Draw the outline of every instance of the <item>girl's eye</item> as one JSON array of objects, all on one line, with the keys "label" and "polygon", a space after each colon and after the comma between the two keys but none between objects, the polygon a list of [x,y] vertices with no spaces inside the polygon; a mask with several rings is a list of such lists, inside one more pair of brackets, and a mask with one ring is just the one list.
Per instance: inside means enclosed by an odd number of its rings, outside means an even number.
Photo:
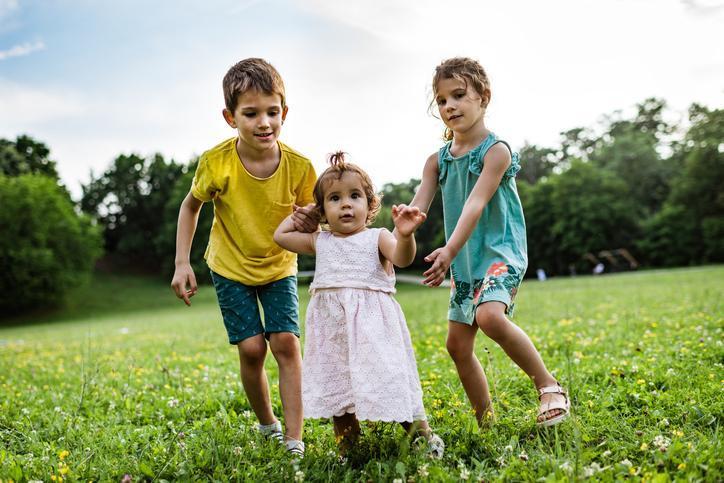
[{"label": "girl's eye", "polygon": [[445,104],[445,100],[443,99],[438,99],[437,101],[437,105],[440,106],[444,105]]},{"label": "girl's eye", "polygon": [[336,195],[334,195],[330,197],[330,200],[333,201],[338,201],[339,199],[340,198]]},{"label": "girl's eye", "polygon": [[460,98],[464,97],[465,94],[463,93],[459,93],[455,95],[456,99],[460,99]]},{"label": "girl's eye", "polygon": [[361,196],[357,193],[353,193],[352,196],[353,199],[357,199]]}]

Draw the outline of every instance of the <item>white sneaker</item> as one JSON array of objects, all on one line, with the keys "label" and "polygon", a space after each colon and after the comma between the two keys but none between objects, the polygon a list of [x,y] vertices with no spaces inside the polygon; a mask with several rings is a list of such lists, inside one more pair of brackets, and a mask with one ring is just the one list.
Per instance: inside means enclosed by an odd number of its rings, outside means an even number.
[{"label": "white sneaker", "polygon": [[257,424],[256,428],[262,436],[268,439],[272,439],[282,444],[284,443],[284,435],[282,429],[281,423],[277,421],[268,425]]}]

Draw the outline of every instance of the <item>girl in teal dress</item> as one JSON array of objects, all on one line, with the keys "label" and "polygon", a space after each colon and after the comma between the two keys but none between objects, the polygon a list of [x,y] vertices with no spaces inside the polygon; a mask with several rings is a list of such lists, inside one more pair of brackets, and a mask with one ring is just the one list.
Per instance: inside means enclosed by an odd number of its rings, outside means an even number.
[{"label": "girl in teal dress", "polygon": [[449,142],[426,160],[420,187],[409,207],[427,212],[439,185],[442,191],[446,245],[435,250],[424,259],[433,265],[424,273],[426,286],[439,286],[449,269],[451,274],[451,287],[447,348],[455,364],[462,383],[480,424],[493,413],[487,381],[482,367],[473,350],[478,328],[501,346],[511,359],[529,375],[538,391],[540,406],[536,421],[538,425],[547,426],[559,423],[567,417],[570,409],[566,392],[546,368],[538,352],[525,332],[506,317],[513,314],[515,296],[527,267],[527,249],[524,217],[514,178],[520,167],[517,153],[485,127],[484,115],[491,96],[489,80],[483,68],[477,61],[466,58],[451,58],[437,66],[433,81],[433,90],[440,117],[446,125],[445,139]]}]

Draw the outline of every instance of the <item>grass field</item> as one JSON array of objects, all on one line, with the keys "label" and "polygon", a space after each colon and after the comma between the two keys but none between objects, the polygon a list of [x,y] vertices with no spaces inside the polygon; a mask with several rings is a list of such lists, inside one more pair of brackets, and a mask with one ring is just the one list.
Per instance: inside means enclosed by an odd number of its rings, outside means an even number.
[{"label": "grass field", "polygon": [[[326,421],[306,421],[307,456],[294,463],[275,444],[263,441],[252,430],[255,420],[239,383],[237,350],[227,343],[212,287],[203,287],[190,309],[175,299],[164,281],[102,275],[77,293],[64,311],[7,321],[0,325],[0,481],[148,480],[351,481],[565,480],[576,479],[651,481],[686,480],[722,481],[724,473],[721,427],[724,416],[724,266],[525,282],[518,298],[515,321],[530,334],[549,367],[572,393],[572,419],[552,429],[538,429],[533,422],[538,403],[531,383],[496,345],[479,333],[476,350],[491,383],[498,421],[490,428],[478,431],[453,365],[445,350],[447,290],[400,285],[397,297],[408,318],[431,424],[448,445],[444,459],[432,462],[408,442],[399,426],[384,424],[363,425],[364,438],[345,464],[337,458],[331,425]],[[275,365],[270,355],[268,363],[276,415],[281,415]],[[307,301],[306,287],[300,288],[303,312]]]}]

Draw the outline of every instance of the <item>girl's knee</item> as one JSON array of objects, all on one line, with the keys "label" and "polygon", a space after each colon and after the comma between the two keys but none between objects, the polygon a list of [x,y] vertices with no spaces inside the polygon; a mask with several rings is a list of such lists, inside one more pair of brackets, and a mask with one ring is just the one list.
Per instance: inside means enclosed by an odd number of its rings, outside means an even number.
[{"label": "girl's knee", "polygon": [[446,343],[446,348],[449,354],[454,361],[461,360],[471,356],[473,353],[473,347],[468,340],[461,340],[460,338],[448,336]]},{"label": "girl's knee", "polygon": [[475,320],[477,325],[487,336],[494,340],[501,338],[504,334],[508,321],[504,313],[505,305],[498,302],[490,302],[479,305],[476,311]]}]

